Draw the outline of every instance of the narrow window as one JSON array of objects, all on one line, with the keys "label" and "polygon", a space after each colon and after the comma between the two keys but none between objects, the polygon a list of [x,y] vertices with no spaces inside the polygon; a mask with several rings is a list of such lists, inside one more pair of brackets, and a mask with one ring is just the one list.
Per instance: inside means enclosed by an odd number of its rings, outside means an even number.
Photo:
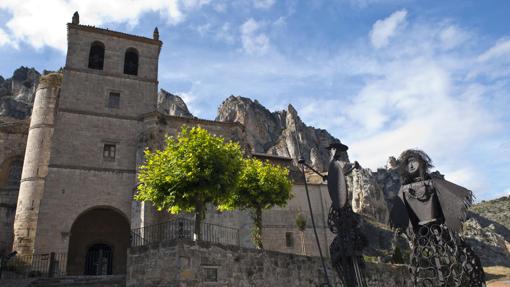
[{"label": "narrow window", "polygon": [[126,50],[125,55],[124,70],[124,74],[133,75],[137,75],[138,71],[138,63],[139,59],[137,50],[133,48],[130,48]]},{"label": "narrow window", "polygon": [[205,274],[205,282],[216,282],[218,281],[217,268],[216,268],[206,267],[208,268],[204,268]]},{"label": "narrow window", "polygon": [[290,248],[294,247],[294,242],[293,233],[291,232],[286,232],[285,235],[286,247]]},{"label": "narrow window", "polygon": [[90,50],[88,67],[92,69],[102,70],[103,69],[104,61],[105,48],[103,43],[97,41],[92,43]]},{"label": "narrow window", "polygon": [[109,93],[108,104],[108,108],[113,108],[118,109],[120,105],[120,93],[116,92],[111,92]]},{"label": "narrow window", "polygon": [[115,160],[116,154],[116,145],[114,144],[104,144],[103,154],[103,158],[106,160]]}]

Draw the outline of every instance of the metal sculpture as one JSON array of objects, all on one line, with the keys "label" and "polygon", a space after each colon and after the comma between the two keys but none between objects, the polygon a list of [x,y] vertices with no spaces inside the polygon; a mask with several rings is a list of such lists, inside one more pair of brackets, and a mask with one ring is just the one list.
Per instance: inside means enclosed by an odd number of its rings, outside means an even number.
[{"label": "metal sculpture", "polygon": [[333,155],[328,169],[327,182],[328,190],[332,203],[328,217],[328,225],[331,231],[336,235],[330,246],[330,251],[332,264],[342,282],[343,286],[350,287],[363,287],[367,286],[365,278],[365,266],[361,251],[368,245],[366,237],[363,235],[359,227],[360,219],[359,215],[354,213],[350,204],[350,199],[352,195],[348,192],[345,177],[355,169],[361,168],[356,161],[353,165],[346,161],[342,160],[344,153],[348,150],[347,146],[339,142],[334,142],[327,148],[331,150]]},{"label": "metal sculpture", "polygon": [[405,150],[398,159],[398,165],[401,177],[401,187],[398,195],[395,199],[390,214],[390,224],[408,239],[412,251],[410,257],[410,269],[416,287],[451,287],[455,286],[470,287],[479,287],[486,286],[483,270],[479,259],[468,245],[458,234],[462,228],[462,222],[466,219],[467,209],[472,205],[473,195],[471,191],[438,177],[431,176],[429,170],[432,166],[431,160],[427,154],[419,150]]}]

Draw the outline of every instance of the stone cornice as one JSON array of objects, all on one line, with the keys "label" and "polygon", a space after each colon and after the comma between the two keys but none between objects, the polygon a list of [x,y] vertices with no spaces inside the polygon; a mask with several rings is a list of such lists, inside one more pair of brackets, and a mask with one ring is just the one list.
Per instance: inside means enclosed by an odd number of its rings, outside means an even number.
[{"label": "stone cornice", "polygon": [[222,126],[236,126],[240,128],[244,131],[245,129],[244,125],[238,122],[225,122],[210,120],[195,118],[184,117],[169,115],[164,114],[158,111],[152,111],[154,112],[147,113],[140,116],[140,120],[144,120],[148,118],[153,117],[168,119],[184,122],[188,123],[201,124],[199,123],[206,124],[212,124]]},{"label": "stone cornice", "polygon": [[140,36],[114,31],[108,29],[100,28],[93,26],[83,25],[67,23],[68,29],[77,29],[90,32],[103,34],[109,36],[117,37],[134,41],[142,42],[153,45],[162,46],[162,41]]},{"label": "stone cornice", "polygon": [[66,169],[78,170],[87,171],[106,172],[121,173],[126,173],[135,174],[137,170],[133,169],[119,169],[113,168],[93,167],[86,166],[72,165],[51,164],[50,163],[49,168]]},{"label": "stone cornice", "polygon": [[58,111],[61,112],[75,114],[86,115],[99,117],[103,117],[116,119],[129,120],[134,121],[138,121],[141,119],[140,118],[136,116],[118,115],[89,111],[80,110],[63,108],[59,108]]},{"label": "stone cornice", "polygon": [[118,73],[112,73],[106,72],[103,70],[82,69],[78,68],[74,68],[66,66],[64,69],[68,71],[85,73],[90,74],[101,76],[105,76],[110,77],[119,78],[127,80],[140,81],[158,84],[158,80],[155,79],[143,78],[139,76],[135,76]]}]

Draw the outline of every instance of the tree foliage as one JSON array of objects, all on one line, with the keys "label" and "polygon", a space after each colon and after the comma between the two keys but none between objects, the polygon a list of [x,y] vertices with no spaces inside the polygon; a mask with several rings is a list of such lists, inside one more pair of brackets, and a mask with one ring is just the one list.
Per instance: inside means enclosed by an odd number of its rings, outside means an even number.
[{"label": "tree foliage", "polygon": [[177,137],[166,137],[166,147],[162,150],[145,150],[145,163],[139,168],[138,179],[138,192],[135,196],[136,200],[152,202],[158,210],[166,210],[173,214],[181,212],[194,212],[196,216],[195,232],[200,237],[200,223],[205,218],[206,204],[212,204],[220,206],[229,201],[237,185],[242,165],[242,153],[239,144],[232,142],[226,142],[222,137],[214,136],[204,129],[197,127],[191,129],[183,128]]},{"label": "tree foliage", "polygon": [[262,241],[262,210],[271,208],[275,206],[285,206],[292,195],[291,193],[292,183],[289,177],[289,172],[287,168],[281,166],[273,165],[267,161],[263,162],[257,159],[245,159],[236,191],[227,203],[221,206],[224,209],[232,209],[234,208],[251,210],[254,223],[254,229],[252,234],[255,245],[259,248],[263,248]]},{"label": "tree foliage", "polygon": [[299,213],[296,217],[296,225],[301,232],[303,232],[306,228],[307,221],[306,220],[305,216],[301,213]]}]

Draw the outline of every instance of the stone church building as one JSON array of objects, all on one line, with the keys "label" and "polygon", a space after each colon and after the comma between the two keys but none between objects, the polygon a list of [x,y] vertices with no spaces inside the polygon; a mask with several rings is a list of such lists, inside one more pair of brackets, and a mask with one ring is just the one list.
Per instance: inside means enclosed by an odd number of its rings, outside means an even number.
[{"label": "stone church building", "polygon": [[[166,115],[158,111],[157,104],[159,55],[163,44],[156,28],[152,38],[142,37],[80,24],[77,13],[68,25],[68,48],[65,66],[62,74],[50,74],[42,77],[37,88],[30,122],[15,128],[2,127],[2,152],[0,178],[0,209],[1,215],[0,252],[17,251],[19,256],[54,252],[67,254],[66,272],[71,275],[94,274],[99,272],[88,267],[99,259],[96,254],[108,254],[106,274],[122,274],[126,272],[126,256],[130,243],[132,229],[149,226],[167,221],[172,217],[164,212],[158,212],[148,203],[142,203],[132,200],[136,189],[137,166],[142,163],[144,148],[161,148],[166,134],[175,135],[183,125],[199,126],[225,138],[237,141],[249,151],[245,128],[241,123],[215,121]],[[293,190],[295,195],[286,208],[275,208],[264,213],[264,244],[266,249],[299,254],[317,255],[317,248],[312,234],[303,184],[296,180]],[[325,184],[311,184],[310,189],[313,209],[322,249],[326,250],[333,236],[326,227],[328,209],[330,204]],[[239,229],[239,244],[244,247],[253,247],[250,238],[251,219],[249,213],[240,211],[220,213],[209,209],[206,221]],[[295,224],[298,213],[308,218],[307,229],[301,233],[307,246],[301,246],[298,239],[300,233]],[[290,158],[253,154],[259,157],[290,166]],[[10,152],[11,143],[26,141],[26,151]]]}]

